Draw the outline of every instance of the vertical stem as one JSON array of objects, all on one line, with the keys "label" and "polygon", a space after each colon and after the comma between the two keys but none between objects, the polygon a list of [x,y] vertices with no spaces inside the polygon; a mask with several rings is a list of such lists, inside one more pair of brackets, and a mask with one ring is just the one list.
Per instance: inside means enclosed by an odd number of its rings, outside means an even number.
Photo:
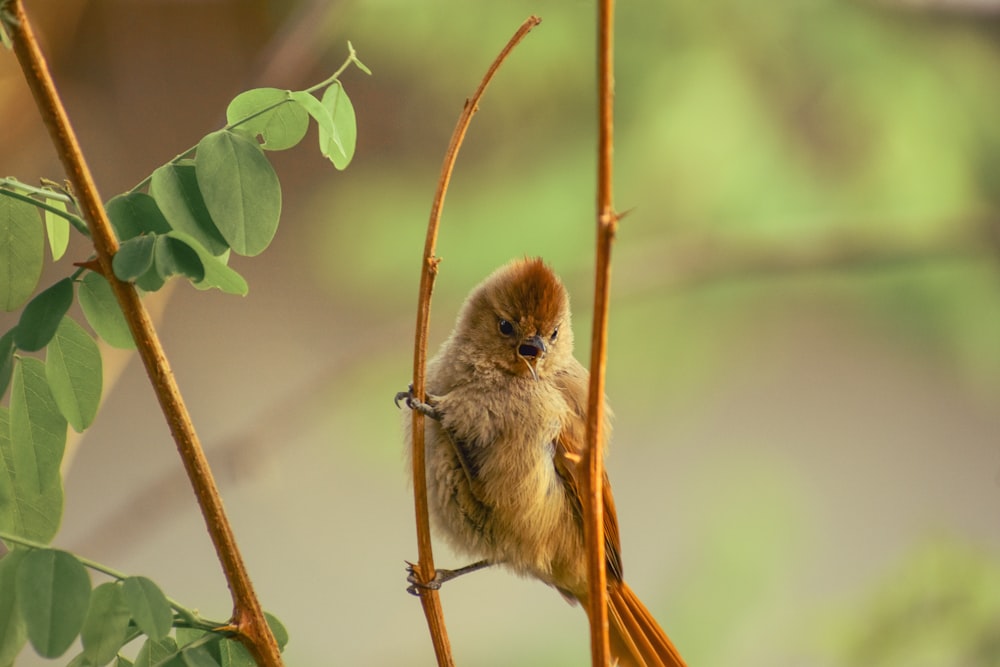
[{"label": "vertical stem", "polygon": [[94,182],[20,0],[6,0],[0,4],[0,15],[4,18],[17,58],[75,192],[91,233],[101,272],[109,282],[124,314],[192,485],[231,592],[234,608],[231,628],[245,645],[259,664],[268,667],[279,667],[282,663],[279,650],[266,621],[243,562],[204,453],[150,318],[133,285],[117,280],[112,269],[112,259],[118,245]]},{"label": "vertical stem", "polygon": [[608,635],[606,558],[605,554],[603,488],[604,481],[602,436],[610,276],[610,254],[618,220],[612,201],[613,145],[613,0],[599,0],[597,41],[598,129],[597,219],[597,249],[588,406],[586,461],[587,497],[584,507],[585,521],[585,538],[587,546],[592,665],[602,667],[610,663]]},{"label": "vertical stem", "polygon": [[[436,242],[444,200],[460,147],[482,96],[500,66],[512,50],[542,19],[532,16],[523,22],[490,66],[472,97],[467,100],[458,120],[445,155],[429,219],[421,270],[414,349],[413,394],[424,402],[426,389],[425,367],[432,291],[440,260],[435,255]],[[414,569],[419,579],[425,583],[435,577],[428,513],[427,489],[425,471],[424,415],[414,409],[412,416],[412,452],[415,513],[419,560]],[[450,667],[453,663],[439,596],[436,590],[420,588],[420,598],[439,665]]]}]

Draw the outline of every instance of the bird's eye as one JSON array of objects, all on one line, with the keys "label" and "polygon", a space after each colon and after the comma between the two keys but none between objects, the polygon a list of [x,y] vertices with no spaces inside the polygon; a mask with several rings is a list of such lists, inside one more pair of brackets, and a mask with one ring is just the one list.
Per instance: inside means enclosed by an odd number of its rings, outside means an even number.
[{"label": "bird's eye", "polygon": [[506,336],[510,336],[514,334],[514,328],[512,324],[508,321],[504,319],[499,319],[498,326],[499,330],[502,334]]},{"label": "bird's eye", "polygon": [[556,327],[550,337],[550,341],[555,342],[558,336],[559,332],[559,331],[558,327]]}]

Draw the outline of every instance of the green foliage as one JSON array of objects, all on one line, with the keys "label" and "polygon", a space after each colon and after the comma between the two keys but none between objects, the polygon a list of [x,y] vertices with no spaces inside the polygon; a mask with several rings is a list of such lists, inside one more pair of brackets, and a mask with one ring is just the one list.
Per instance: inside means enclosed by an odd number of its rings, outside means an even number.
[{"label": "green foliage", "polygon": [[226,129],[208,135],[199,143],[195,160],[197,181],[207,208],[220,232],[234,252],[243,255],[254,256],[263,251],[270,243],[277,229],[281,206],[280,186],[275,172],[257,144],[244,136]]},{"label": "green foliage", "polygon": [[[254,664],[243,645],[213,631],[226,624],[202,619],[197,613],[170,601],[152,580],[139,576],[127,576],[63,551],[46,548],[58,530],[63,511],[63,486],[60,472],[68,425],[81,432],[90,426],[97,415],[102,389],[102,360],[96,340],[68,314],[76,294],[92,331],[114,347],[131,348],[135,346],[111,285],[92,260],[27,301],[37,287],[44,258],[43,230],[47,231],[53,262],[62,258],[68,248],[70,227],[89,236],[85,223],[69,210],[74,198],[47,185],[38,189],[6,177],[0,180],[0,307],[9,312],[26,304],[16,327],[0,336],[0,397],[10,385],[9,408],[0,406],[0,539],[15,549],[0,560],[0,667],[10,664],[28,640],[42,657],[60,657],[79,636],[84,650],[68,663],[79,667],[124,666],[133,664],[118,653],[125,644],[146,636],[134,662],[135,666],[234,667]],[[106,202],[106,211],[120,246],[111,263],[115,276],[147,292],[159,290],[173,275],[185,278],[196,287],[246,296],[248,283],[227,264],[231,254],[254,256],[266,250],[277,230],[281,207],[280,183],[264,152],[292,148],[304,138],[311,116],[320,124],[320,150],[339,169],[344,169],[353,157],[356,132],[353,107],[337,77],[350,64],[361,66],[352,49],[343,67],[329,79],[303,92],[267,88],[248,91],[234,99],[227,110],[228,126],[210,134],[129,191]],[[88,566],[116,579],[91,590]],[[276,618],[267,616],[282,648],[288,634]],[[18,353],[44,353],[45,361]]]},{"label": "green foliage", "polygon": [[43,362],[33,358],[22,358],[15,367],[11,391],[9,426],[9,457],[5,452],[4,461],[8,476],[12,479],[13,502],[0,510],[0,526],[28,539],[48,543],[57,532],[62,513],[63,493],[60,466],[66,438],[66,420],[59,411],[48,387]]},{"label": "green foliage", "polygon": [[24,620],[18,609],[18,601],[16,591],[16,578],[18,569],[27,552],[19,549],[8,554],[0,560],[0,664],[7,665],[11,663],[27,641],[27,633]]},{"label": "green foliage", "polygon": [[44,657],[54,658],[60,656],[66,651],[82,629],[89,605],[91,590],[90,578],[85,568],[73,555],[63,551],[47,549],[29,551],[18,567],[15,585],[18,607],[27,629],[28,638],[37,652]]},{"label": "green foliage", "polygon": [[11,311],[21,306],[32,293],[40,277],[43,263],[43,231],[36,212],[30,204],[7,197],[0,197],[0,307],[5,311]]},{"label": "green foliage", "polygon": [[172,229],[190,235],[213,255],[219,255],[225,252],[229,246],[215,225],[206,206],[197,182],[195,162],[191,160],[183,160],[159,167],[151,177],[150,190]]},{"label": "green foliage", "polygon": [[19,349],[31,352],[40,350],[50,343],[60,322],[73,302],[73,281],[69,278],[65,278],[36,296],[24,309],[14,335],[14,342]]},{"label": "green foliage", "polygon": [[123,582],[125,601],[138,627],[153,640],[161,640],[167,637],[172,625],[172,612],[166,597],[155,583],[146,577],[127,577]]},{"label": "green foliage", "polygon": [[120,309],[108,280],[98,273],[88,272],[79,284],[78,298],[87,321],[100,338],[113,347],[128,349],[134,348],[134,342],[123,314]]},{"label": "green foliage", "polygon": [[45,367],[48,384],[60,412],[77,432],[81,432],[89,427],[97,413],[102,391],[102,368],[100,352],[96,343],[79,324],[65,316],[60,323],[53,339],[47,349]]},{"label": "green foliage", "polygon": [[80,635],[83,648],[83,655],[87,662],[95,667],[101,667],[111,662],[125,642],[130,622],[129,608],[126,602],[122,584],[118,582],[106,582],[96,587],[91,594],[90,605]]},{"label": "green foliage", "polygon": [[227,119],[230,125],[240,124],[239,131],[253,138],[260,136],[262,148],[269,150],[283,150],[295,146],[303,139],[308,129],[309,114],[303,104],[285,104],[295,93],[274,88],[259,88],[244,92],[234,98],[227,109]]}]

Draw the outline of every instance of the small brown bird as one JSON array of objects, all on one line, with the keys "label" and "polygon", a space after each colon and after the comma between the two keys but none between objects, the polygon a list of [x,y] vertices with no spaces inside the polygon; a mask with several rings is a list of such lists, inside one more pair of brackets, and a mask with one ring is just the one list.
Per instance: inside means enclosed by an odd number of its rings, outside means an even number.
[{"label": "small brown bird", "polygon": [[[588,593],[580,491],[584,472],[579,468],[584,445],[589,373],[574,357],[568,295],[559,278],[539,259],[524,259],[502,266],[472,291],[462,307],[453,332],[427,366],[427,403],[417,403],[409,391],[396,396],[425,414],[426,475],[432,523],[457,551],[481,560],[458,570],[439,570],[431,588],[459,575],[491,565],[503,565],[518,574],[532,576],[557,589],[571,603],[580,602],[586,610]],[[658,623],[623,580],[617,519],[610,487],[605,476],[604,490],[606,547],[611,650],[619,665],[683,667],[685,663]],[[405,419],[407,447],[411,446],[411,419]],[[421,585],[411,573],[412,593]],[[605,427],[610,413],[605,409]]]}]

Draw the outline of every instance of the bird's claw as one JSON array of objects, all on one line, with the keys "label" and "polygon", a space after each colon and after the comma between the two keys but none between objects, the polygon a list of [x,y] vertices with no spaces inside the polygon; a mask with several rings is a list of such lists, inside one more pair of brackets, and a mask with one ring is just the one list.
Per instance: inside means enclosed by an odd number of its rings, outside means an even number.
[{"label": "bird's claw", "polygon": [[433,579],[428,582],[424,582],[420,580],[415,570],[415,564],[405,560],[408,574],[406,581],[410,584],[406,589],[408,593],[415,596],[419,596],[421,590],[439,590],[443,582],[440,576],[442,571],[436,571]]},{"label": "bird's claw", "polygon": [[439,590],[444,583],[463,575],[491,566],[491,562],[487,560],[482,560],[454,570],[440,569],[435,570],[434,577],[429,581],[422,581],[416,571],[416,565],[405,560],[408,572],[407,581],[410,585],[407,590],[411,595],[419,596],[421,590]]},{"label": "bird's claw", "polygon": [[406,406],[413,410],[415,410],[428,417],[437,421],[441,421],[441,414],[433,405],[419,401],[415,396],[413,392],[413,386],[409,385],[408,390],[397,393],[394,398],[394,403],[398,409],[401,401],[405,402]]}]

